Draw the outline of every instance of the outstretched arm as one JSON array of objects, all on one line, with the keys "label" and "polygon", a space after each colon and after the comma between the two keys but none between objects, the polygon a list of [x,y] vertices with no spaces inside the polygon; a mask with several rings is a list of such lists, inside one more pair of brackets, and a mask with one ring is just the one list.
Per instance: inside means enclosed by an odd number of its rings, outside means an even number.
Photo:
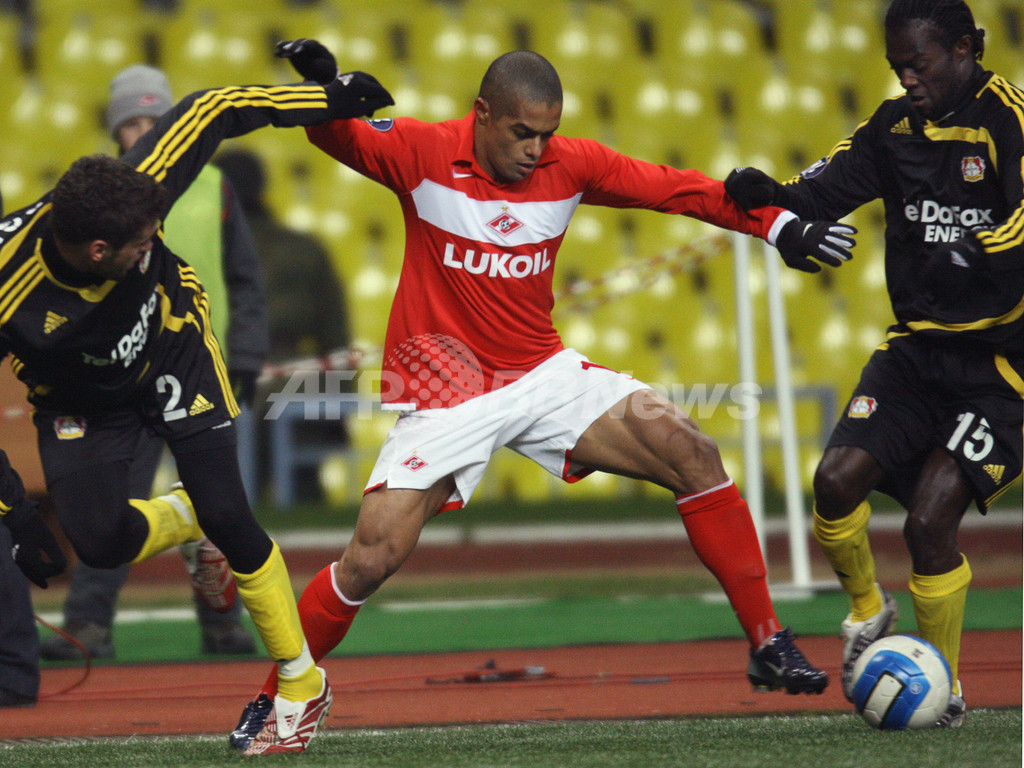
[{"label": "outstretched arm", "polygon": [[[786,183],[779,183],[757,168],[736,168],[725,180],[725,191],[744,210],[754,212],[764,207],[781,207],[800,217],[802,226],[790,225],[785,235],[781,234],[775,243],[788,266],[806,271],[816,272],[821,268],[804,257],[809,255],[833,266],[850,257],[851,236],[856,230],[851,227],[835,223],[861,205],[880,196],[882,186],[878,176],[877,127],[871,119],[861,124],[852,135],[836,144],[827,155]],[[799,247],[810,244],[809,240],[817,242],[809,249]]]},{"label": "outstretched arm", "polygon": [[589,160],[594,180],[581,202],[618,207],[640,207],[690,216],[727,229],[757,236],[776,246],[790,267],[816,273],[821,267],[811,257],[835,267],[851,257],[855,228],[829,221],[802,220],[783,204],[767,202],[747,208],[728,193],[729,186],[695,170],[683,170],[652,164],[622,155],[594,141],[579,140],[576,144]]},{"label": "outstretched arm", "polygon": [[[795,213],[789,212],[789,219],[778,229],[773,243],[778,249],[783,260],[789,267],[811,273],[818,272],[821,268],[812,258],[834,267],[852,258],[853,236],[857,231],[855,227],[828,220],[802,220],[797,218]],[[740,207],[749,212],[753,212],[783,204],[784,187],[758,169],[744,166],[733,170],[724,182],[726,192]],[[813,217],[824,213],[814,206],[802,206],[803,212]]]},{"label": "outstretched arm", "polygon": [[308,126],[339,118],[369,115],[385,103],[393,103],[390,95],[376,79],[364,73],[345,73],[326,85],[311,83],[276,86],[231,86],[196,92],[187,96],[161,117],[153,127],[121,158],[141,171],[151,175],[169,190],[171,204],[182,194],[216,150],[221,141],[270,125],[277,127]]}]

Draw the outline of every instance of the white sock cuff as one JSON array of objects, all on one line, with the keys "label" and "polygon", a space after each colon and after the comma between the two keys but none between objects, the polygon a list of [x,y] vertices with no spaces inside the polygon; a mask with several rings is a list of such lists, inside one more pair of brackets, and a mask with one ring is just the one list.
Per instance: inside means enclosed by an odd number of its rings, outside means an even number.
[{"label": "white sock cuff", "polygon": [[292,659],[277,661],[278,672],[281,677],[288,678],[295,678],[305,672],[309,667],[314,665],[314,661],[309,650],[308,643],[304,641],[300,655]]},{"label": "white sock cuff", "polygon": [[677,497],[676,502],[677,506],[726,488],[734,483],[733,479],[729,478],[728,480],[707,490],[690,495]]},{"label": "white sock cuff", "polygon": [[157,498],[167,502],[188,525],[194,525],[195,521],[194,516],[188,505],[178,494],[173,493]]},{"label": "white sock cuff", "polygon": [[363,604],[365,600],[356,601],[348,598],[342,593],[338,585],[334,565],[333,563],[330,568],[331,581],[332,587],[335,593],[341,601],[343,603],[350,606],[358,606]]}]

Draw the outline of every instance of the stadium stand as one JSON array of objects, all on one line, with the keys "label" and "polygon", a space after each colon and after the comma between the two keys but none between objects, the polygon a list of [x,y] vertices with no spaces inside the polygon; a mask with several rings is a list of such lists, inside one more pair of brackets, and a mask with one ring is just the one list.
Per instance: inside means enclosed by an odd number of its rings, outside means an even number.
[{"label": "stadium stand", "polygon": [[[593,137],[639,158],[702,170],[722,179],[734,165],[757,164],[781,178],[794,174],[824,153],[899,87],[881,55],[880,0],[403,0],[325,0],[300,3],[278,0],[244,4],[231,0],[180,0],[172,12],[122,0],[36,0],[33,25],[10,12],[0,12],[0,61],[6,84],[0,96],[0,140],[4,149],[0,179],[8,209],[27,204],[52,184],[64,167],[81,154],[114,149],[101,124],[109,77],[128,64],[141,61],[164,67],[179,97],[194,89],[229,83],[292,81],[294,73],[271,53],[274,40],[315,36],[336,52],[343,67],[371,71],[393,91],[398,105],[387,113],[436,120],[466,114],[486,64],[502,51],[529,46],[549,57],[561,73],[566,89],[562,133]],[[686,384],[737,381],[731,253],[659,263],[656,257],[711,233],[704,225],[644,212],[580,209],[563,245],[555,288],[608,275],[612,289],[566,299],[555,315],[566,338],[606,364],[628,369],[653,382]],[[242,140],[268,163],[270,204],[288,224],[315,231],[330,245],[349,292],[356,338],[368,350],[380,345],[401,260],[402,224],[399,207],[386,191],[313,150],[299,131],[257,133]],[[784,285],[791,308],[790,331],[795,382],[802,387],[826,387],[844,397],[890,319],[881,264],[881,214],[871,209],[858,212],[859,242],[855,262],[822,279],[785,272]],[[1015,0],[971,0],[990,43],[983,63],[1019,83],[1024,82],[1024,8]],[[737,422],[721,408],[706,416],[705,428],[721,439],[729,470],[740,475]],[[772,375],[761,265],[753,266],[760,374],[770,386]],[[812,396],[800,404],[800,430],[809,455],[817,451],[822,417]],[[501,458],[481,492],[501,495],[524,470],[523,464]],[[356,453],[373,455],[382,436],[380,419],[355,426]],[[548,493],[559,484],[517,483],[514,493]]]}]

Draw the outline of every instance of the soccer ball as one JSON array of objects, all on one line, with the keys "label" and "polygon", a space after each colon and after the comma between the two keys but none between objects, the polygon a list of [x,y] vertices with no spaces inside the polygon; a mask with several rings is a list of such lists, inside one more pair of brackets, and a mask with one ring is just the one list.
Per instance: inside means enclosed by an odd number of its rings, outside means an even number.
[{"label": "soccer ball", "polygon": [[923,639],[905,634],[885,637],[871,644],[858,658],[854,665],[852,699],[857,712],[873,727],[885,730],[915,729],[933,727],[945,711],[950,699],[952,679],[949,665],[939,650]]}]

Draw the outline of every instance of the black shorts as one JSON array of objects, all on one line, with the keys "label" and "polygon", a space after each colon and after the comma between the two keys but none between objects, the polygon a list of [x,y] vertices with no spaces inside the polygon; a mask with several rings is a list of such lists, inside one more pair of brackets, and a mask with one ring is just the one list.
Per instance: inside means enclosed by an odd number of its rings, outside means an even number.
[{"label": "black shorts", "polygon": [[154,368],[138,386],[134,406],[81,414],[38,408],[33,416],[38,435],[40,455],[47,483],[93,465],[132,458],[141,430],[150,430],[169,444],[172,452],[202,450],[236,443],[234,419],[239,410],[228,385],[224,363],[216,344],[200,322],[173,334],[171,342],[154,362]]},{"label": "black shorts", "polygon": [[869,452],[886,473],[878,488],[907,507],[926,457],[939,447],[945,450],[957,461],[972,485],[979,510],[984,513],[1021,473],[1024,445],[1024,359],[1009,359],[983,348],[947,343],[941,344],[912,335],[894,337],[872,355],[851,398],[830,439],[829,446],[854,446]]}]

